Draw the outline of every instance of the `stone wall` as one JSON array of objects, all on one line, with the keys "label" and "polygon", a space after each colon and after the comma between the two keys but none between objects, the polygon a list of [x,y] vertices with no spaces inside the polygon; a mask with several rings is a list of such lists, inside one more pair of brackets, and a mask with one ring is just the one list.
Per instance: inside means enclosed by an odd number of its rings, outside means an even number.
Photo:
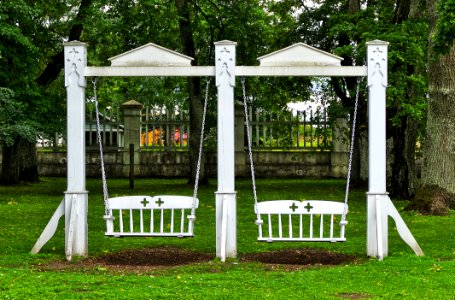
[{"label": "stone wall", "polygon": [[[278,178],[301,177],[329,177],[342,178],[346,176],[348,153],[314,152],[278,151],[267,152],[263,151],[253,152],[253,158],[255,166],[255,173],[257,177],[273,177]],[[187,177],[189,173],[189,157],[186,151],[163,152],[159,151],[143,151],[136,154],[140,162],[135,164],[135,177]],[[66,176],[66,152],[44,152],[38,151],[38,168],[40,176]],[[123,151],[106,151],[104,158],[106,174],[109,178],[120,177],[128,177],[130,168],[128,159],[123,163],[125,156]],[[100,158],[98,152],[87,151],[86,158],[86,167],[87,177],[100,177]],[[250,177],[248,153],[237,152],[236,163],[236,176],[241,177]],[[205,169],[207,176],[216,177],[216,168],[217,161],[216,152],[210,151],[205,153]]]},{"label": "stone wall", "polygon": [[[122,106],[124,111],[124,142],[125,148],[105,148],[104,161],[107,178],[123,177],[128,178],[130,170],[130,153],[128,149],[128,145],[134,145],[134,177],[189,177],[189,157],[187,151],[145,150],[140,151],[140,140],[141,114],[142,104],[134,101],[129,101]],[[341,139],[333,139],[333,152],[317,150],[313,151],[257,150],[252,153],[255,166],[255,176],[260,177],[274,177],[278,178],[295,177],[324,177],[345,178],[347,173],[347,164],[349,156],[347,144]],[[237,103],[235,118],[236,129],[235,136],[235,163],[236,177],[250,177],[250,164],[247,151],[245,147],[243,107]],[[54,151],[48,149],[43,151],[38,151],[38,171],[40,176],[58,176],[65,177],[67,172],[65,151]],[[87,148],[86,153],[86,171],[87,177],[101,177],[100,158],[98,150],[94,148]],[[217,151],[205,151],[205,171],[208,176],[217,177]],[[346,120],[337,120],[338,125],[334,127],[335,136],[342,136],[342,132],[347,132],[347,125]]]}]

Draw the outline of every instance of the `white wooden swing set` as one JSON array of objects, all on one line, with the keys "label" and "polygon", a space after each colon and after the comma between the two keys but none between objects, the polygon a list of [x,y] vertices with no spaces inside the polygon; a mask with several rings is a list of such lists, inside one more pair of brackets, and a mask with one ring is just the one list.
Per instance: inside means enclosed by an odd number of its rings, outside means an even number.
[{"label": "white wooden swing set", "polygon": [[[210,79],[208,77],[206,85],[199,145],[194,187],[193,196],[169,195],[164,195],[150,196],[146,195],[124,196],[109,198],[103,154],[103,143],[101,133],[100,115],[99,110],[96,83],[96,77],[93,81],[94,98],[97,133],[100,155],[100,164],[102,180],[102,184],[105,213],[104,218],[106,222],[106,236],[119,237],[194,237],[194,225],[196,217],[196,210],[199,204],[198,191],[203,145],[205,127],[209,92]],[[119,221],[115,223],[116,215]]]},{"label": "white wooden swing set", "polygon": [[[236,43],[229,41],[215,42],[215,66],[191,66],[192,58],[151,43],[111,58],[111,67],[87,67],[87,45],[77,41],[65,43],[65,86],[67,90],[67,188],[65,196],[34,246],[31,252],[38,253],[56,231],[59,219],[65,215],[65,253],[68,261],[74,256],[88,256],[88,227],[87,223],[88,201],[85,171],[85,100],[86,77],[124,76],[201,76],[214,77],[217,88],[217,190],[215,194],[216,256],[223,260],[237,257],[237,216],[235,184],[234,111],[234,89],[237,76],[343,76],[368,78],[369,142],[369,189],[367,195],[367,256],[382,258],[388,254],[388,215],[395,220],[399,234],[418,256],[424,254],[388,196],[386,189],[385,104],[387,81],[387,42],[373,41],[367,43],[367,66],[341,67],[341,58],[302,43],[296,44],[261,57],[259,66],[235,66]],[[344,202],[317,200],[274,200],[257,202],[250,137],[248,137],[255,206],[260,241],[317,241],[340,242],[345,241],[346,216],[348,211],[349,171]],[[194,236],[195,212],[199,203],[197,196],[198,180],[195,184],[193,197],[176,195],[108,197],[104,164],[102,160],[103,193],[105,206],[106,236]],[[206,114],[208,88],[207,84],[204,109],[204,119]],[[352,162],[353,140],[351,142],[349,169]],[[203,142],[201,137],[199,152],[199,169]],[[98,140],[102,154],[102,141]],[[354,126],[350,134],[354,135]]]},{"label": "white wooden swing set", "polygon": [[353,154],[355,137],[355,130],[359,96],[360,79],[357,81],[357,85],[351,133],[348,169],[344,202],[340,202],[323,200],[278,200],[258,201],[253,157],[252,152],[252,140],[248,117],[248,98],[246,92],[244,76],[241,80],[242,86],[245,121],[247,136],[249,157],[253,191],[254,204],[254,208],[257,218],[255,223],[258,227],[258,241],[274,242],[279,241],[302,242],[342,242],[346,241],[345,232],[345,228],[348,223],[347,219],[349,190]]}]

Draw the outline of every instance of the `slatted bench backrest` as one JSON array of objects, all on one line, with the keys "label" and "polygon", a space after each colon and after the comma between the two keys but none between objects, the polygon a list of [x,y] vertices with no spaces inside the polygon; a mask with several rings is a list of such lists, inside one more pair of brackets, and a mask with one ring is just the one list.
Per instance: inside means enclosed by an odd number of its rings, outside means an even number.
[{"label": "slatted bench backrest", "polygon": [[300,201],[294,200],[275,200],[271,201],[262,201],[257,204],[256,209],[256,213],[261,217],[256,222],[258,226],[259,232],[258,240],[270,242],[277,241],[325,241],[332,242],[345,241],[344,232],[345,223],[339,224],[345,209],[345,204],[340,202],[317,200]]},{"label": "slatted bench backrest", "polygon": [[110,227],[108,223],[106,235],[119,237],[126,236],[176,236],[180,237],[189,236],[193,236],[193,227],[195,217],[191,215],[191,210],[198,207],[198,199],[193,203],[193,197],[187,196],[159,195],[161,196],[130,196],[116,197],[108,199],[108,206],[112,211],[113,218],[118,220],[105,220],[112,223]]}]

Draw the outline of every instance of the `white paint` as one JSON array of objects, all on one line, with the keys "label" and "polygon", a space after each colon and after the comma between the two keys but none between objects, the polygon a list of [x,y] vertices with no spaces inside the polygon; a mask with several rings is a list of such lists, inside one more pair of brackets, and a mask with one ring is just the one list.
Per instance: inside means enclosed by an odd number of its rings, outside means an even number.
[{"label": "white paint", "polygon": [[387,49],[388,43],[378,41],[368,42],[367,52],[368,54],[368,77],[369,99],[368,103],[369,119],[369,166],[369,193],[386,193],[386,102],[387,72]]},{"label": "white paint", "polygon": [[153,66],[191,66],[191,62],[193,58],[165,48],[152,43],[147,44],[121,54],[111,58],[109,58],[112,67],[119,67],[123,66],[128,67]]},{"label": "white paint", "polygon": [[397,230],[400,236],[411,248],[417,256],[424,256],[424,253],[418,244],[416,240],[400,215],[398,211],[389,197],[386,198],[385,201],[388,211],[388,215],[392,217],[396,224]]},{"label": "white paint", "polygon": [[[230,75],[241,76],[273,76],[277,77],[290,76],[320,76],[324,77],[339,76],[349,77],[362,76],[366,76],[368,69],[364,66],[344,66],[340,67],[332,66],[301,66],[292,65],[288,66],[236,66],[234,72]],[[124,66],[104,67],[92,67],[85,67],[84,75],[88,77],[92,76],[97,77],[133,77],[160,76],[183,77],[206,76],[215,76],[215,67],[211,66],[194,66],[190,67],[186,66],[180,67],[172,66],[166,67],[160,66],[154,67],[140,66],[128,67]]]},{"label": "white paint", "polygon": [[[112,219],[108,219],[107,225],[106,236],[122,237],[135,236],[151,237],[156,236],[191,237],[194,235],[194,226],[195,217],[190,214],[193,207],[197,210],[199,203],[199,199],[188,196],[164,195],[158,195],[153,197],[145,196],[125,196],[109,198],[107,206],[112,210]],[[129,223],[125,226],[122,213],[134,218],[128,217]]]},{"label": "white paint", "polygon": [[222,262],[226,262],[227,244],[227,238],[228,230],[227,226],[228,220],[228,204],[227,200],[228,200],[226,195],[223,195],[223,197],[221,201],[222,211],[221,224],[221,239],[220,244],[221,242],[220,250],[221,254],[220,257]]},{"label": "white paint", "polygon": [[283,76],[319,76],[323,77],[340,76],[351,77],[362,76],[366,76],[367,72],[367,68],[363,66],[306,66],[285,65],[281,66],[237,66],[235,76],[274,76],[278,77]]},{"label": "white paint", "polygon": [[377,256],[379,260],[383,260],[384,255],[384,251],[383,246],[384,248],[384,242],[383,244],[379,238],[383,236],[382,219],[383,221],[382,212],[381,201],[380,196],[376,194],[375,197],[376,218],[376,231],[378,239]]},{"label": "white paint", "polygon": [[65,84],[67,91],[67,190],[65,193],[65,239],[66,251],[69,255],[67,257],[70,261],[73,255],[80,256],[88,256],[88,228],[87,224],[88,202],[88,197],[86,189],[85,150],[85,93],[86,81],[84,75],[84,70],[87,60],[87,53],[86,44],[75,41],[66,43],[64,49],[65,57]]},{"label": "white paint", "polygon": [[[343,242],[347,240],[344,235],[347,222],[339,222],[337,229],[335,219],[341,219],[346,209],[345,204],[341,202],[318,200],[308,200],[304,201],[294,200],[274,200],[259,202],[256,207],[256,213],[258,217],[256,223],[259,229],[259,235],[258,240],[270,242],[277,241],[316,242]],[[313,228],[313,220],[319,224],[319,228]],[[288,231],[283,230],[287,221],[288,225]],[[298,232],[293,232],[292,228],[298,228]],[[264,227],[268,228],[263,232]]]},{"label": "white paint", "polygon": [[[215,67],[190,67],[191,58],[153,44],[146,45],[117,56],[111,59],[113,67],[86,67],[86,45],[79,42],[65,43],[65,85],[67,89],[68,107],[68,186],[64,199],[66,253],[69,260],[73,255],[86,256],[88,252],[87,206],[88,200],[85,184],[85,76],[215,76],[218,90],[218,190],[216,194],[216,255],[225,259],[229,257],[235,258],[237,254],[236,202],[234,167],[234,89],[236,76],[368,76],[369,98],[369,191],[367,195],[367,255],[379,257],[386,256],[388,251],[387,222],[388,215],[392,216],[396,222],[400,236],[413,248],[417,255],[423,255],[423,253],[388,197],[386,192],[385,161],[385,91],[387,84],[387,42],[375,41],[368,43],[368,67],[339,67],[340,58],[303,44],[293,45],[260,58],[261,66],[252,67],[246,66],[236,68],[235,61],[236,43],[228,41],[215,42]],[[60,205],[32,251],[37,252],[53,233],[62,211]],[[108,232],[112,232],[112,224],[108,223]],[[194,215],[188,218],[194,221]]]},{"label": "white paint", "polygon": [[343,58],[310,46],[304,43],[297,43],[290,46],[260,57],[258,59],[260,62],[260,66],[334,66],[340,66]]},{"label": "white paint", "polygon": [[388,43],[376,40],[367,43],[368,79],[367,83],[369,91],[368,109],[369,147],[369,190],[367,194],[367,256],[381,258],[388,256],[388,216],[392,216],[396,223],[398,231],[403,240],[410,246],[417,255],[423,255],[422,251],[388,196],[386,189],[386,98],[387,76],[387,51]]},{"label": "white paint", "polygon": [[38,254],[41,249],[52,237],[55,233],[57,229],[59,220],[65,213],[65,200],[63,199],[60,203],[50,220],[37,241],[31,251],[32,254]]},{"label": "white paint", "polygon": [[217,130],[218,188],[216,194],[216,249],[217,257],[230,258],[235,258],[237,255],[237,228],[236,205],[235,180],[235,160],[234,123],[235,118],[234,111],[234,97],[235,75],[236,43],[229,41],[222,41],[215,43],[215,64],[216,84],[218,91],[218,97],[217,112],[218,116],[217,125]]},{"label": "white paint", "polygon": [[85,76],[104,77],[145,77],[149,76],[160,77],[185,77],[208,76],[215,76],[215,67],[211,66],[180,66],[182,67],[170,66],[166,67],[162,66],[153,67],[139,66],[130,67],[124,66],[118,66],[114,67],[86,67],[84,74]]}]

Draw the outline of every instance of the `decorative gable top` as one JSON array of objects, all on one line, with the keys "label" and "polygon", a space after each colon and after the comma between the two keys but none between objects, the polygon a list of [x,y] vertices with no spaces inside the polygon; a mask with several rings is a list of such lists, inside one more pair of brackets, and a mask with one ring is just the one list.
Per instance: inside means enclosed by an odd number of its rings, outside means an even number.
[{"label": "decorative gable top", "polygon": [[342,58],[332,54],[310,46],[304,43],[297,43],[290,46],[258,58],[261,66],[331,66],[340,66]]},{"label": "decorative gable top", "polygon": [[158,66],[191,66],[191,62],[193,58],[168,49],[152,43],[147,44],[108,59],[111,61],[111,66],[118,67],[122,66],[123,67]]}]

